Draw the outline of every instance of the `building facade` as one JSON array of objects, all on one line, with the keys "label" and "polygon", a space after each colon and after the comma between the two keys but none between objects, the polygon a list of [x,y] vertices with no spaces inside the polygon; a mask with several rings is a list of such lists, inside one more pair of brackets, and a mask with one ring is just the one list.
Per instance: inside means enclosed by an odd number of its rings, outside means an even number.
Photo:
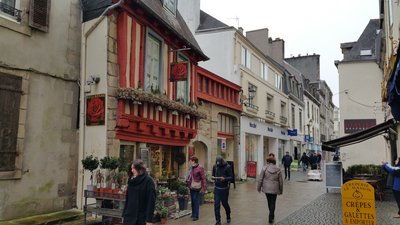
[{"label": "building facade", "polygon": [[[334,126],[333,114],[334,106],[332,99],[333,95],[328,85],[324,80],[320,80],[320,56],[316,54],[308,55],[288,58],[284,59],[291,65],[300,71],[304,76],[308,83],[304,86],[312,86],[313,89],[317,90],[318,93],[317,98],[318,96],[319,108],[315,110],[319,113],[318,116],[319,123],[318,130],[314,130],[314,134],[316,132],[319,139],[318,141],[315,141],[308,146],[314,151],[321,151],[321,144],[322,142],[330,140],[332,137]],[[326,152],[321,152],[323,161],[327,158]]]},{"label": "building facade", "polygon": [[195,87],[195,96],[199,109],[207,114],[207,118],[199,120],[198,133],[196,137],[193,141],[194,150],[193,154],[199,158],[199,161],[210,174],[215,163],[216,156],[221,155],[226,160],[233,163],[233,166],[237,168],[240,154],[239,150],[240,132],[240,118],[242,107],[239,100],[241,87],[220,77],[201,67],[197,67]]},{"label": "building facade", "polygon": [[19,1],[0,1],[0,136],[0,221],[72,208],[76,205],[78,150],[78,117],[80,54],[80,5],[78,0],[66,1],[35,1],[21,0]]},{"label": "building facade", "polygon": [[[382,109],[380,86],[383,80],[383,72],[379,66],[380,54],[379,44],[381,40],[381,36],[378,19],[372,19],[368,24],[356,42],[342,43],[341,47],[343,54],[343,59],[336,62],[339,75],[339,90],[345,91],[339,94],[340,108],[340,126],[339,135],[343,136],[364,130],[381,123],[385,121],[385,113]],[[356,164],[378,164],[383,161],[385,161],[390,153],[386,139],[380,135],[354,145],[345,146],[340,148],[341,159],[345,167]],[[365,88],[360,87],[360,80]]]},{"label": "building facade", "polygon": [[[207,60],[182,17],[177,7],[178,1],[172,0],[162,2],[157,0],[145,1],[138,0],[125,2],[108,8],[111,4],[104,6],[105,16],[96,15],[83,22],[83,57],[82,80],[90,81],[94,76],[98,76],[97,83],[87,82],[82,93],[81,115],[85,115],[81,137],[80,156],[94,155],[98,157],[115,156],[130,162],[134,159],[142,159],[147,166],[151,175],[158,181],[167,177],[185,176],[188,169],[188,158],[194,147],[192,140],[196,137],[200,119],[208,116],[197,109],[195,101],[195,75],[198,61]],[[90,175],[82,173],[79,177],[79,188],[89,182]],[[90,109],[91,105],[96,105],[102,115],[98,120],[98,113],[92,113]],[[78,192],[78,199],[82,199],[83,187]],[[90,8],[96,1],[88,2],[86,8]],[[90,11],[83,14],[90,16]]]},{"label": "building facade", "polygon": [[268,153],[274,153],[277,158],[281,158],[283,154],[288,148],[288,143],[289,137],[287,133],[288,121],[288,95],[284,93],[284,77],[285,71],[283,67],[266,55],[251,41],[244,35],[242,29],[235,29],[224,24],[201,10],[200,17],[200,23],[195,36],[204,52],[212,59],[201,64],[201,66],[242,87],[241,100],[243,107],[243,111],[240,120],[240,151],[238,171],[239,178],[256,177],[258,173],[262,168],[265,162],[265,158]]}]

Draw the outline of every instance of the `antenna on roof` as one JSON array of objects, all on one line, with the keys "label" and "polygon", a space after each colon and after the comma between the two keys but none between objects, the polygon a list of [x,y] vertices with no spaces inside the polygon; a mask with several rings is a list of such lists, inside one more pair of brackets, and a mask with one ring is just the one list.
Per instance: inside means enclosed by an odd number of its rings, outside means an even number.
[{"label": "antenna on roof", "polygon": [[237,28],[239,28],[239,19],[236,15],[236,17],[229,18],[227,19],[232,19],[236,20],[237,24]]}]

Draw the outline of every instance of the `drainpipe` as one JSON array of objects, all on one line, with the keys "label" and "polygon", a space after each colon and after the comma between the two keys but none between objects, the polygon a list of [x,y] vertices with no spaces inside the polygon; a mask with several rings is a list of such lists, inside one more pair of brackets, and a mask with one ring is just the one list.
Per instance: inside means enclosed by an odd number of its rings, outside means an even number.
[{"label": "drainpipe", "polygon": [[[104,19],[109,12],[117,7],[122,5],[126,0],[118,0],[120,1],[106,8],[104,11],[94,24],[90,26],[85,33],[85,24],[82,25],[82,32],[83,36],[81,46],[81,71],[80,78],[81,76],[80,99],[80,132],[79,137],[80,141],[79,146],[79,153],[80,157],[79,162],[84,159],[86,151],[85,150],[85,133],[86,129],[85,122],[85,116],[86,112],[85,103],[86,92],[85,94],[86,78],[86,74],[87,52],[87,39],[89,35],[93,32]],[[77,188],[80,188],[80,191],[77,191],[77,206],[81,209],[83,208],[84,180],[84,173],[80,174],[83,168],[81,164],[82,163],[78,163],[79,167],[78,168],[78,178],[81,174],[81,178],[82,179],[78,180]],[[81,182],[81,184],[78,183]]]}]

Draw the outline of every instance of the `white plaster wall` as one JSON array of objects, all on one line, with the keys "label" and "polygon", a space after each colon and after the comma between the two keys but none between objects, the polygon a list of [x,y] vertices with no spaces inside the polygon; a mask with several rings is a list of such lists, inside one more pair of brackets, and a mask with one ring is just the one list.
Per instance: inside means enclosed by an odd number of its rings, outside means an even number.
[{"label": "white plaster wall", "polygon": [[[79,42],[75,42],[70,41],[79,37],[79,33],[68,32],[69,25],[78,26],[80,19],[79,4],[79,0],[65,1],[52,1],[50,12],[49,32],[47,33],[35,30],[28,27],[28,15],[23,11],[29,9],[29,0],[21,0],[20,8],[23,9],[22,15],[23,19],[22,24],[29,31],[30,35],[23,35],[17,32],[9,30],[7,28],[0,26],[1,39],[5,41],[0,41],[0,46],[1,52],[0,57],[0,61],[19,68],[33,68],[39,71],[56,75],[62,77],[66,76],[76,79],[79,75],[79,69],[70,64],[72,60],[79,64]],[[72,50],[70,52],[76,51],[74,55],[69,55],[68,49]],[[10,43],[18,43],[18,50],[14,44]],[[0,20],[8,20],[1,17]],[[0,21],[1,25],[4,22]]]},{"label": "white plaster wall", "polygon": [[196,33],[195,37],[200,46],[202,50],[210,59],[210,60],[203,62],[199,62],[199,66],[200,66],[216,74],[221,77],[234,83],[240,86],[240,78],[238,68],[233,64],[234,60],[234,34],[235,30],[232,28],[231,30],[227,30],[216,32],[208,32]]},{"label": "white plaster wall", "polygon": [[[108,115],[107,106],[108,95],[107,97],[107,40],[108,30],[107,19],[103,19],[98,25],[85,39],[84,36],[90,28],[92,28],[97,20],[93,20],[82,25],[83,34],[82,43],[83,48],[82,55],[82,61],[84,64],[82,67],[82,80],[86,81],[90,75],[95,75],[100,76],[100,81],[98,84],[90,86],[83,82],[84,90],[89,91],[83,94],[84,98],[84,105],[81,109],[82,128],[81,131],[82,133],[80,139],[81,143],[80,148],[79,161],[90,154],[100,159],[107,155],[107,135],[107,119],[105,121],[105,125],[95,126],[86,126],[85,116],[86,114],[86,96],[100,94],[105,94],[106,119]],[[79,170],[78,184],[77,199],[78,207],[82,207],[83,195],[83,191],[90,182],[90,172],[83,170],[81,163],[79,163]]]},{"label": "white plaster wall", "polygon": [[[345,136],[344,131],[344,119],[376,119],[377,124],[384,122],[384,115],[381,109],[381,92],[382,72],[375,62],[359,62],[355,63],[341,63],[338,68],[339,76],[339,90],[349,90],[339,95],[340,105],[340,136]],[[382,135],[366,140],[367,141],[340,148],[344,168],[354,164],[376,164],[378,165],[383,161],[389,160],[389,156],[386,150],[387,146]]]},{"label": "white plaster wall", "polygon": [[5,220],[70,208],[75,205],[73,194],[75,189],[78,147],[76,120],[79,89],[77,82],[79,78],[80,38],[80,9],[78,0],[64,1],[53,1],[50,10],[50,25],[48,34],[28,27],[28,15],[25,10],[29,8],[29,0],[21,0],[17,6],[22,11],[22,21],[18,23],[8,19],[4,16],[0,16],[0,72],[23,78],[20,108],[17,148],[21,157],[21,165],[17,165],[17,171],[22,170],[22,176],[11,180],[5,177],[0,180],[0,220]]},{"label": "white plaster wall", "polygon": [[189,28],[193,34],[194,34],[198,27],[200,23],[200,0],[193,0],[187,1],[181,0],[183,1],[177,1],[178,3],[178,10],[184,19]]}]

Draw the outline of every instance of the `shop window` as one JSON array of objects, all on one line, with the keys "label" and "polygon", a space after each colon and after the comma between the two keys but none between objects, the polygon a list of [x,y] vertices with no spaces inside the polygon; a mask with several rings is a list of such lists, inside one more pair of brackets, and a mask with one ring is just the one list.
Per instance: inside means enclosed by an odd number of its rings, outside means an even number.
[{"label": "shop window", "polygon": [[22,85],[22,81],[21,77],[18,77],[4,74],[0,74],[0,143],[0,172],[14,172],[21,165],[18,165],[20,154],[18,154],[17,144],[20,106],[21,92]]},{"label": "shop window", "polygon": [[135,156],[135,146],[133,145],[121,145],[120,147],[120,151],[119,155],[121,162],[122,164],[123,162],[123,167],[130,171],[129,167],[131,163],[132,163],[135,158],[139,158]]}]

